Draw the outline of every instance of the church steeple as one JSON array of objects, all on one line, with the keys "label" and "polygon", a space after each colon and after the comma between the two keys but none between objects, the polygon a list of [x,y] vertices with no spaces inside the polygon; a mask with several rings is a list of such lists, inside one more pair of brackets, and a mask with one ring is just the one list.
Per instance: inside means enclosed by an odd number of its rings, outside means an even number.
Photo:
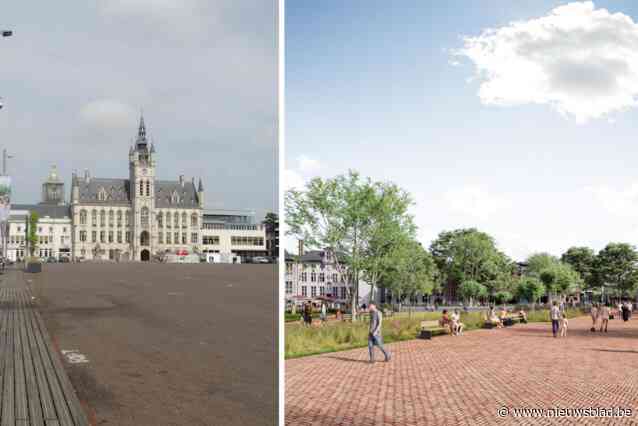
[{"label": "church steeple", "polygon": [[140,120],[138,129],[138,133],[136,143],[136,147],[138,150],[147,148],[146,127],[145,128],[144,117],[142,113],[140,116]]}]

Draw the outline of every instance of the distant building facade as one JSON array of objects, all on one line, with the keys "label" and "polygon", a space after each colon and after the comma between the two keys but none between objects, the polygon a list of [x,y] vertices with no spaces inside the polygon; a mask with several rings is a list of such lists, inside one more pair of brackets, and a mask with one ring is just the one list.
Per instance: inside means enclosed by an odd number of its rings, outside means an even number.
[{"label": "distant building facade", "polygon": [[337,304],[344,305],[348,303],[348,292],[345,277],[339,272],[334,261],[325,250],[316,250],[304,252],[302,248],[300,256],[295,256],[287,252],[285,254],[285,296],[288,303],[300,303],[322,299]]},{"label": "distant building facade", "polygon": [[92,178],[87,170],[82,178],[74,174],[72,178],[71,203],[73,250],[73,258],[146,261],[163,253],[179,250],[198,251],[201,240],[201,226],[203,213],[204,193],[202,181],[196,186],[194,180],[187,182],[182,174],[177,181],[156,180],[155,146],[147,140],[145,122],[141,117],[136,141],[129,151],[129,179]]},{"label": "distant building facade", "polygon": [[266,238],[265,226],[256,222],[254,212],[236,210],[208,209],[203,211],[202,240],[202,253],[218,253],[228,255],[237,255],[244,259],[248,259],[257,256],[263,256],[267,253],[265,244]]},{"label": "distant building facade", "polygon": [[181,174],[176,182],[156,179],[155,147],[147,139],[145,123],[141,116],[136,141],[129,151],[129,179],[93,178],[87,169],[83,176],[72,175],[70,204],[65,203],[64,184],[54,167],[42,187],[42,202],[33,205],[17,204],[12,206],[9,222],[9,233],[7,256],[13,260],[19,260],[28,255],[27,230],[29,215],[34,211],[39,217],[37,232],[39,243],[34,254],[41,257],[56,257],[67,256],[75,260],[147,261],[165,254],[181,252],[198,253],[212,252],[234,254],[245,257],[266,255],[266,236],[264,226],[256,223],[254,212],[204,209],[204,187],[201,179],[188,181]]}]

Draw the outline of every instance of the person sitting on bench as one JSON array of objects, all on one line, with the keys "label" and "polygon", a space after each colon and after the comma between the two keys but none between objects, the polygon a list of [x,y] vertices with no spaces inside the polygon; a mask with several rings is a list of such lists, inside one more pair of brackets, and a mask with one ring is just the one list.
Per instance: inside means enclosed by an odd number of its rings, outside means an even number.
[{"label": "person sitting on bench", "polygon": [[503,328],[503,324],[502,322],[498,316],[494,308],[492,307],[491,306],[488,316],[488,321],[499,328]]},{"label": "person sitting on bench", "polygon": [[448,314],[446,309],[445,308],[442,312],[442,316],[440,320],[439,321],[440,326],[446,328],[450,334],[453,332],[452,327],[452,322]]},{"label": "person sitting on bench", "polygon": [[451,316],[452,334],[455,335],[462,335],[464,325],[460,320],[460,313],[458,309],[455,309]]}]

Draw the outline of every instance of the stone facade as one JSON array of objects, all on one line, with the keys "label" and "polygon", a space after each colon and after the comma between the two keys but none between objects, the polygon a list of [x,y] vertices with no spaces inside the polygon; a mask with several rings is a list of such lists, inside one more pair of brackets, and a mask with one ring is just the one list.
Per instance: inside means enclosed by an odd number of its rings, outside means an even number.
[{"label": "stone facade", "polygon": [[145,261],[165,253],[179,251],[198,252],[201,248],[201,225],[203,218],[203,185],[200,178],[197,188],[194,179],[188,183],[181,175],[178,181],[160,181],[156,177],[155,147],[147,142],[146,129],[142,116],[136,141],[129,151],[129,179],[112,179],[92,178],[87,170],[82,178],[74,174],[72,178],[71,203],[73,250],[72,257],[88,259],[133,260]]},{"label": "stone facade", "polygon": [[67,256],[75,260],[87,260],[144,261],[168,253],[184,252],[215,253],[240,256],[244,262],[250,257],[267,255],[265,226],[255,222],[255,213],[249,211],[204,209],[204,188],[201,180],[196,184],[194,178],[187,182],[182,175],[175,181],[158,180],[156,173],[155,147],[147,142],[145,121],[141,118],[136,141],[129,151],[129,179],[93,178],[87,170],[82,177],[74,173],[72,177],[70,205],[64,202],[64,183],[59,179],[55,165],[42,187],[42,201],[37,204],[18,204],[12,206],[9,222],[9,237],[6,255],[13,260],[20,260],[29,254],[26,239],[29,214],[36,212],[39,218],[37,232],[39,243],[34,255],[45,258]]}]

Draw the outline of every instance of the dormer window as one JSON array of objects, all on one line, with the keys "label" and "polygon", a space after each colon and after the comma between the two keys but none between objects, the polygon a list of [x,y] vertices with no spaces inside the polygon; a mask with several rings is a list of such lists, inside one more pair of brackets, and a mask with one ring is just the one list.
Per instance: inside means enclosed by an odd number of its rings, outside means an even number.
[{"label": "dormer window", "polygon": [[172,204],[176,204],[179,203],[179,196],[177,192],[178,191],[174,191],[171,196],[171,202]]},{"label": "dormer window", "polygon": [[100,189],[98,193],[98,200],[101,201],[105,201],[107,198],[107,194],[104,188],[100,188]]}]

